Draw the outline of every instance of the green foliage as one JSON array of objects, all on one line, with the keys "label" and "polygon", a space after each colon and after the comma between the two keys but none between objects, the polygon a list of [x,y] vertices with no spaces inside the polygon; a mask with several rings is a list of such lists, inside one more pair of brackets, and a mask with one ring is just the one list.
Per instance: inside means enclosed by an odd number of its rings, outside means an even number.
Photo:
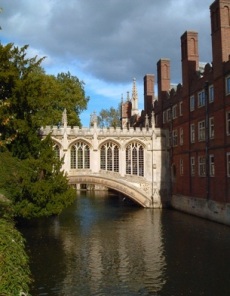
[{"label": "green foliage", "polygon": [[15,228],[13,222],[5,219],[0,218],[0,296],[18,296],[22,293],[28,294],[30,281],[30,273],[28,261],[28,257],[25,252],[25,247],[24,240],[19,232]]},{"label": "green foliage", "polygon": [[37,59],[37,57],[27,58],[27,53],[28,45],[21,48],[15,47],[11,43],[4,46],[0,44],[0,146],[12,144],[16,137],[20,140],[19,146],[25,139],[25,134],[29,141],[23,146],[27,146],[31,141],[35,131],[42,126],[49,125],[57,125],[59,120],[62,116],[62,112],[66,107],[68,119],[70,125],[81,125],[79,116],[80,112],[86,109],[89,98],[85,97],[84,83],[77,78],[69,73],[61,73],[56,76],[52,75],[47,75],[41,67],[43,59]]},{"label": "green foliage", "polygon": [[46,75],[41,66],[43,59],[37,59],[37,57],[27,58],[27,53],[28,45],[21,48],[16,47],[12,44],[8,44],[4,46],[0,44],[0,168],[0,187],[4,194],[11,202],[14,215],[26,218],[28,218],[58,214],[75,199],[75,193],[73,189],[69,188],[66,177],[61,170],[61,161],[56,158],[52,148],[53,144],[49,136],[43,141],[39,134],[39,127],[49,124],[58,124],[58,119],[61,118],[63,110],[66,106],[69,122],[71,125],[80,125],[80,121],[79,116],[80,112],[86,108],[88,100],[85,96],[84,87],[84,83],[80,81],[69,73],[61,73],[56,76],[50,75]]},{"label": "green foliage", "polygon": [[53,215],[58,214],[66,207],[72,203],[75,198],[75,191],[69,187],[67,179],[60,169],[61,165],[61,161],[55,158],[50,137],[48,137],[43,141],[41,143],[40,154],[37,159],[31,157],[26,159],[19,160],[17,157],[13,157],[10,152],[4,152],[0,153],[0,188],[5,191],[5,196],[11,201],[13,214],[20,217],[28,218]]},{"label": "green foliage", "polygon": [[115,127],[120,127],[120,107],[119,105],[117,109],[116,109],[112,107],[111,108],[107,110],[108,109],[102,109],[99,114],[98,119],[98,123],[101,128],[106,127],[112,127],[117,128]]}]

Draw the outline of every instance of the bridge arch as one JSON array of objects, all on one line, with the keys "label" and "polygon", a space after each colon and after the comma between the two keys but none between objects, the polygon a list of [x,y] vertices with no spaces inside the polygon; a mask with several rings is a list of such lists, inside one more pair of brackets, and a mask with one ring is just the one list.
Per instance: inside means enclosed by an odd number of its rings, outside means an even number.
[{"label": "bridge arch", "polygon": [[76,184],[98,184],[117,191],[127,196],[141,206],[145,208],[152,207],[152,202],[151,200],[145,192],[133,186],[129,183],[124,181],[122,182],[121,180],[111,179],[105,176],[87,175],[80,175],[76,176],[70,176],[68,177],[69,181],[69,184],[73,185]]}]

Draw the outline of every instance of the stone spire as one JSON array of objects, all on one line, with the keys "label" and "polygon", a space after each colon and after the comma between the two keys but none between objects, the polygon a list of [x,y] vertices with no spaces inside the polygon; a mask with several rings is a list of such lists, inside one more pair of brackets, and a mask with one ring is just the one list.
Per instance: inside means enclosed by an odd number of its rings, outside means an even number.
[{"label": "stone spire", "polygon": [[67,127],[67,113],[66,108],[65,108],[62,114],[62,123],[64,127]]},{"label": "stone spire", "polygon": [[136,80],[137,79],[133,78],[132,96],[132,110],[131,115],[139,114],[138,113],[138,94],[136,84]]}]

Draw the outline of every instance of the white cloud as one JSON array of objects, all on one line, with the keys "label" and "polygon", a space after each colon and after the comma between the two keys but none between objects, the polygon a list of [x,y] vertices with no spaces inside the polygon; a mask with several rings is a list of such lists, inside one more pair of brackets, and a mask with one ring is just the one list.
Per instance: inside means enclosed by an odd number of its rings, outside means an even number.
[{"label": "white cloud", "polygon": [[211,48],[209,6],[213,2],[209,0],[166,0],[162,1],[144,0],[70,0],[66,1],[60,0],[2,0],[0,5],[3,9],[1,16],[1,25],[3,29],[1,32],[2,42],[12,42],[20,45],[29,44],[31,53],[47,57],[43,65],[49,72],[56,73],[68,71],[77,76],[80,80],[84,80],[91,95],[106,97],[113,102],[115,97],[120,100],[121,93],[125,92],[133,77],[142,83],[143,76],[147,73],[156,74],[156,63],[160,58],[165,57],[171,59],[171,73],[172,81],[177,83],[181,82],[180,47],[180,36],[187,30],[196,30],[199,34],[199,44],[200,60],[210,62],[211,58]]}]

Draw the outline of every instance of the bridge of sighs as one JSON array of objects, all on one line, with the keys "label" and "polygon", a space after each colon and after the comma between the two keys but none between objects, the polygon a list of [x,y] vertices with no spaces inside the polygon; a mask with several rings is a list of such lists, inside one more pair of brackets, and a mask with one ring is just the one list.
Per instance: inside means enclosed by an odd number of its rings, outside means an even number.
[{"label": "bridge of sighs", "polygon": [[96,189],[109,188],[117,191],[127,196],[144,207],[151,208],[160,208],[166,205],[169,200],[169,190],[170,186],[168,153],[166,147],[167,139],[167,133],[155,127],[137,128],[102,128],[98,128],[96,120],[90,128],[69,127],[67,123],[66,111],[63,111],[63,118],[61,126],[47,126],[41,129],[41,132],[43,137],[51,133],[54,144],[54,148],[57,156],[64,159],[63,169],[67,174],[70,184],[75,184],[77,189],[83,184],[89,188],[98,188]]}]

